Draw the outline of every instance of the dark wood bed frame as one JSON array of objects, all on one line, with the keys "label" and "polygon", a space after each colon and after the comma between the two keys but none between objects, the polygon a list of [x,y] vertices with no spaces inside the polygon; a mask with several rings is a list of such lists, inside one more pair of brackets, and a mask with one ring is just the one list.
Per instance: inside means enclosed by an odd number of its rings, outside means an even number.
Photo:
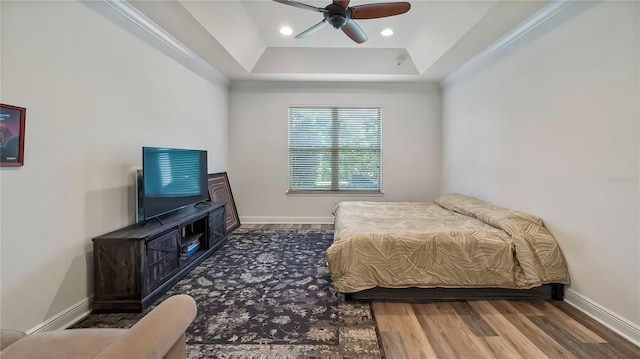
[{"label": "dark wood bed frame", "polygon": [[564,296],[564,284],[552,283],[529,289],[484,288],[419,288],[415,287],[407,288],[387,288],[377,287],[353,293],[345,293],[345,300],[350,301],[388,301],[413,302],[431,300],[488,299],[498,299],[549,300],[563,300]]}]

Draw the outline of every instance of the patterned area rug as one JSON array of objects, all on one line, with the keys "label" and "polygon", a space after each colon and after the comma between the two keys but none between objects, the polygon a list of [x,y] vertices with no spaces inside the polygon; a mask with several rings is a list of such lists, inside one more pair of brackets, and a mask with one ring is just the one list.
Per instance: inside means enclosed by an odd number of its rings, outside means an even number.
[{"label": "patterned area rug", "polygon": [[[175,294],[190,294],[198,304],[198,313],[187,333],[188,358],[353,358],[380,358],[384,355],[378,340],[375,323],[368,303],[345,302],[343,296],[333,289],[326,264],[325,251],[333,239],[333,231],[301,229],[241,229],[232,233],[225,245],[179,281],[162,299]],[[77,328],[100,327],[129,327],[147,313],[93,314],[73,327]]]}]

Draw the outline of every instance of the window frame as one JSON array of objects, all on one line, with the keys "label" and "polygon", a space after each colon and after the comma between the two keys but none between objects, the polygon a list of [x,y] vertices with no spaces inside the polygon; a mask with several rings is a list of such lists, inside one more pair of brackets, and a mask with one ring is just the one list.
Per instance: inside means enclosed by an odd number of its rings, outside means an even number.
[{"label": "window frame", "polygon": [[[368,196],[379,196],[383,195],[383,131],[383,110],[382,106],[350,106],[328,105],[310,105],[296,106],[290,105],[287,109],[287,128],[288,132],[287,141],[287,195],[325,195]],[[291,189],[291,152],[293,147],[291,145],[291,109],[304,109],[306,108],[311,109],[320,109],[333,111],[343,109],[373,109],[379,111],[379,146],[376,148],[362,148],[362,150],[370,151],[373,149],[378,152],[378,177],[379,179],[377,189]],[[331,162],[335,161],[340,149],[346,148],[335,145],[337,137],[332,137],[332,147],[315,147],[314,150],[329,150],[331,153]],[[338,175],[334,174],[332,170],[332,188],[338,179]],[[335,128],[336,121],[332,121],[332,128]]]}]

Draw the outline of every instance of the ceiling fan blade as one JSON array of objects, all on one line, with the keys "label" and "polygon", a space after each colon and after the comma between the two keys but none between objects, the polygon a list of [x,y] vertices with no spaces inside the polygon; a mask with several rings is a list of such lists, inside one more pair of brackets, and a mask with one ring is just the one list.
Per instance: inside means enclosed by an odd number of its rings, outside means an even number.
[{"label": "ceiling fan blade", "polygon": [[321,8],[291,0],[272,0],[286,5],[289,5],[295,7],[309,10],[319,12],[324,12],[328,11],[323,8]]},{"label": "ceiling fan blade", "polygon": [[351,8],[351,19],[369,19],[385,17],[402,14],[408,12],[412,5],[408,2],[395,2],[393,3],[382,3],[358,5]]},{"label": "ceiling fan blade", "polygon": [[343,9],[347,9],[348,6],[350,2],[350,0],[333,0],[333,4],[341,6]]},{"label": "ceiling fan blade", "polygon": [[350,38],[357,43],[362,43],[367,41],[367,36],[357,23],[350,19],[345,25],[341,27],[342,31]]},{"label": "ceiling fan blade", "polygon": [[322,20],[322,21],[295,36],[296,39],[300,39],[304,38],[320,29],[321,28],[328,23],[324,20]]}]

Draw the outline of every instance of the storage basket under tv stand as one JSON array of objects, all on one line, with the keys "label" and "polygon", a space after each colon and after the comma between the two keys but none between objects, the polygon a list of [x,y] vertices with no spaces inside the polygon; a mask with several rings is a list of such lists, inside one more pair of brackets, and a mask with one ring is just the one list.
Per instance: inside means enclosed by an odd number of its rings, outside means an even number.
[{"label": "storage basket under tv stand", "polygon": [[165,293],[173,285],[194,267],[222,246],[226,238],[224,203],[215,203],[207,202],[191,206],[147,222],[132,225],[98,237],[93,238],[94,260],[94,298],[93,309],[94,313],[119,312],[141,312]]}]

